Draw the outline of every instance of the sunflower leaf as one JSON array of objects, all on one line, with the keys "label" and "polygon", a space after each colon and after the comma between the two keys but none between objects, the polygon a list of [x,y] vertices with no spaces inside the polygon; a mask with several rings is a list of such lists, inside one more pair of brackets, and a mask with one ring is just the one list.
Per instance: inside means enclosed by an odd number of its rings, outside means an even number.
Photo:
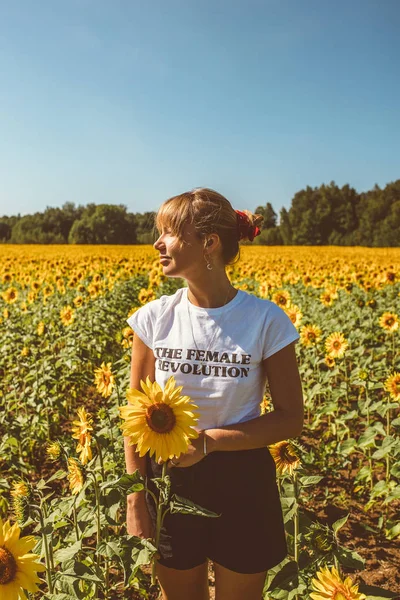
[{"label": "sunflower leaf", "polygon": [[170,496],[171,484],[171,480],[169,475],[165,475],[165,477],[163,478],[156,478],[152,479],[152,480],[160,491],[160,500],[163,504],[167,504],[169,500]]},{"label": "sunflower leaf", "polygon": [[174,494],[171,499],[170,504],[170,509],[171,513],[179,513],[210,517],[219,517],[220,515],[214,512],[199,506],[187,499]]}]

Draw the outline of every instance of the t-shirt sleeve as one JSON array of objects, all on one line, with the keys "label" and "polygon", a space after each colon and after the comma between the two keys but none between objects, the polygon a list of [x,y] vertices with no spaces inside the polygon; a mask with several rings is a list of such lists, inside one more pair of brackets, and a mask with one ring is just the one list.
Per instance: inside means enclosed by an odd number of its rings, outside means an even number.
[{"label": "t-shirt sleeve", "polygon": [[159,300],[154,300],[144,305],[132,314],[126,320],[129,325],[143,342],[150,348],[153,349],[154,328],[156,320],[156,313]]},{"label": "t-shirt sleeve", "polygon": [[294,341],[298,341],[300,336],[296,328],[289,317],[281,307],[272,302],[268,310],[266,328],[264,332],[263,343],[263,352],[262,356],[263,360],[269,357]]}]

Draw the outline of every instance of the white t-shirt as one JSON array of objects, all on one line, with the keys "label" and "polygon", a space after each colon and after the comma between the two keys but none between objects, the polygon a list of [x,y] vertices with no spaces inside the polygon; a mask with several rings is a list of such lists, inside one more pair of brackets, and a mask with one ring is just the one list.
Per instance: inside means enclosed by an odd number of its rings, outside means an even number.
[{"label": "white t-shirt", "polygon": [[155,378],[162,388],[172,374],[178,385],[183,385],[182,395],[188,395],[198,407],[200,416],[196,429],[206,429],[244,422],[259,416],[265,385],[265,376],[262,369],[262,360],[269,357],[300,337],[288,315],[276,304],[241,290],[237,291],[236,296],[224,306],[216,308],[204,308],[193,305],[187,298],[188,288],[181,288],[171,296],[163,296],[146,304],[128,318],[127,322],[142,341],[153,350],[155,358]]}]

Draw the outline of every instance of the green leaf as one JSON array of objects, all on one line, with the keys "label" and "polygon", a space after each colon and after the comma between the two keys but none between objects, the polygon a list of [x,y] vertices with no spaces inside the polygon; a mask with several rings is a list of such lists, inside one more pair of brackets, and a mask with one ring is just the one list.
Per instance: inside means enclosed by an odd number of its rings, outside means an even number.
[{"label": "green leaf", "polygon": [[341,565],[351,568],[354,568],[360,570],[364,569],[365,563],[364,559],[356,552],[340,546],[333,552],[336,555]]},{"label": "green leaf", "polygon": [[66,477],[67,475],[66,471],[65,471],[61,469],[56,472],[48,479],[46,483],[48,483],[54,480],[62,479]]},{"label": "green leaf", "polygon": [[396,439],[389,435],[390,436],[386,436],[378,450],[377,450],[372,454],[372,458],[379,459],[386,457],[394,447],[397,443]]},{"label": "green leaf", "polygon": [[170,505],[170,513],[176,513],[189,514],[193,515],[211,517],[219,517],[220,515],[207,509],[201,507],[197,505],[191,501],[187,499],[174,494],[171,498]]},{"label": "green leaf", "polygon": [[79,540],[69,547],[67,548],[62,548],[58,550],[54,553],[54,558],[55,564],[62,563],[67,560],[74,558],[79,550],[81,550],[82,546],[82,540]]},{"label": "green leaf", "polygon": [[165,475],[165,477],[163,478],[154,478],[153,481],[159,490],[160,492],[160,500],[163,504],[167,504],[169,500],[170,496],[171,484],[171,480],[169,475]]},{"label": "green leaf", "polygon": [[113,558],[115,556],[120,557],[120,549],[118,543],[110,541],[103,541],[97,546],[96,551],[100,556],[104,556],[109,558]]},{"label": "green leaf", "polygon": [[296,561],[290,561],[285,564],[278,572],[271,582],[267,590],[265,591],[269,592],[274,590],[278,588],[288,589],[288,584],[293,581],[297,586],[298,580],[298,567]]},{"label": "green leaf", "polygon": [[335,534],[337,533],[342,526],[346,523],[350,513],[349,513],[343,517],[344,518],[339,519],[332,524],[332,528]]},{"label": "green leaf", "polygon": [[299,478],[300,484],[304,487],[317,484],[325,477],[322,476],[304,476]]},{"label": "green leaf", "polygon": [[397,599],[400,597],[398,593],[391,592],[376,586],[372,586],[368,585],[363,582],[362,581],[359,585],[358,593],[363,593],[367,595],[367,600],[387,600],[388,598]]}]

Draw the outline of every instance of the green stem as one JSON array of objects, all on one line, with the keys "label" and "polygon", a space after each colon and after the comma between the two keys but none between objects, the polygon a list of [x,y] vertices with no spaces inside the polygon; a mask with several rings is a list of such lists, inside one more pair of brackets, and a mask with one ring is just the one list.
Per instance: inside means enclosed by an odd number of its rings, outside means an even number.
[{"label": "green stem", "polygon": [[44,521],[42,511],[38,506],[38,512],[42,534],[43,543],[45,552],[46,572],[47,579],[49,591],[50,594],[54,594],[53,593],[52,572],[51,567],[50,555],[48,543],[47,536],[44,532]]},{"label": "green stem", "polygon": [[[159,498],[157,506],[156,529],[156,534],[155,545],[158,551],[159,546],[160,534],[162,522],[162,510],[163,504]],[[155,586],[156,580],[156,559],[154,556],[153,560],[151,580],[151,584]],[[163,465],[161,478],[164,479],[167,473],[167,462],[164,462]]]}]

